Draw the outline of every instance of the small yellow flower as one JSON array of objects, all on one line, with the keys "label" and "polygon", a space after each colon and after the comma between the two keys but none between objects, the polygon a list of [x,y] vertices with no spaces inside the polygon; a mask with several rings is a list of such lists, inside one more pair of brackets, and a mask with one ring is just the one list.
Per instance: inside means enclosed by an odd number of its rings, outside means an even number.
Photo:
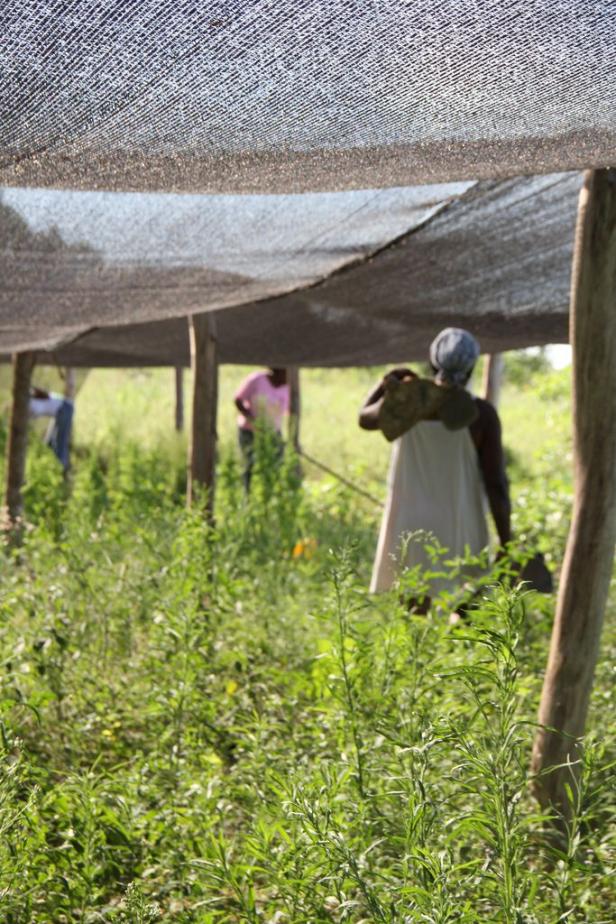
[{"label": "small yellow flower", "polygon": [[294,546],[292,552],[292,558],[296,559],[302,556],[304,549],[304,545],[302,540],[298,540]]},{"label": "small yellow flower", "polygon": [[238,689],[238,683],[233,680],[229,680],[226,685],[226,694],[232,696]]},{"label": "small yellow flower", "polygon": [[305,537],[297,541],[292,551],[292,556],[294,559],[303,558],[308,559],[312,558],[316,550],[318,544],[315,538]]}]

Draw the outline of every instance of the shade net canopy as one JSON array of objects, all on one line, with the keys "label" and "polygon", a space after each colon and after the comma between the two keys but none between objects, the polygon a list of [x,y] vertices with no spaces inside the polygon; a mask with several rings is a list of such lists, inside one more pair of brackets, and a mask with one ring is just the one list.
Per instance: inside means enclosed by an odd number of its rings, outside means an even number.
[{"label": "shade net canopy", "polygon": [[277,193],[375,188],[542,173],[611,164],[616,140],[616,22],[613,0],[284,0],[139,0],[4,0],[0,8],[1,62],[0,185],[155,191]]},{"label": "shade net canopy", "polygon": [[234,362],[325,364],[374,363],[424,354],[426,339],[446,323],[468,326],[491,351],[566,339],[569,278],[579,169],[616,162],[616,17],[612,0],[332,0],[268,0],[189,3],[182,0],[5,0],[0,9],[0,355],[34,348],[76,365],[186,363],[188,314],[215,310],[222,359]]},{"label": "shade net canopy", "polygon": [[398,237],[422,225],[470,187],[469,182],[409,188],[277,196],[197,195],[81,192],[39,189],[4,189],[0,194],[0,350],[5,352],[56,346],[93,327],[150,321],[202,311],[221,309],[284,293],[310,285],[344,266],[371,255]]},{"label": "shade net canopy", "polygon": [[[34,344],[39,333],[49,338],[50,360],[75,366],[188,364],[188,327],[185,315],[208,292],[210,307],[214,305],[221,361],[227,362],[316,365],[368,364],[425,357],[426,345],[439,329],[450,324],[469,328],[477,335],[484,350],[493,351],[566,340],[571,259],[580,174],[569,173],[451,187],[419,188],[425,199],[417,200],[418,190],[392,190],[400,209],[384,198],[389,221],[399,213],[415,220],[411,229],[375,248],[376,237],[367,231],[382,228],[368,205],[353,215],[357,225],[354,246],[341,257],[339,245],[327,247],[321,236],[296,251],[283,209],[283,233],[271,222],[252,240],[254,264],[246,263],[249,250],[243,248],[234,265],[230,246],[207,257],[208,234],[186,246],[192,223],[172,222],[169,203],[156,212],[176,227],[182,255],[193,254],[184,266],[172,250],[128,260],[129,253],[143,254],[137,229],[105,254],[106,223],[97,211],[79,224],[67,246],[66,263],[52,285],[49,269],[41,271],[49,240],[58,241],[59,202],[74,201],[114,202],[117,194],[43,193],[44,202],[55,201],[49,224],[22,227],[30,207],[40,217],[40,193],[5,192],[2,208],[9,211],[28,242],[22,255],[15,245],[14,285],[0,300],[0,339],[6,351]],[[278,248],[287,233],[287,264],[261,260],[269,239]],[[118,324],[113,321],[138,307],[146,323]],[[231,302],[257,290],[263,297],[233,306]],[[21,327],[14,327],[16,301],[24,305]],[[89,227],[99,243],[91,248],[84,236]],[[32,260],[32,240],[43,248],[42,256]],[[306,196],[295,197],[298,215],[303,212]],[[300,279],[302,284],[286,294],[283,286]],[[182,209],[191,207],[190,197],[179,197]],[[39,328],[41,317],[59,326]],[[113,207],[113,221],[121,221],[120,209]],[[325,279],[318,275],[326,266],[331,269]],[[140,230],[149,236],[149,219]],[[261,267],[268,266],[268,274],[258,276]],[[281,294],[264,295],[268,288]]]}]

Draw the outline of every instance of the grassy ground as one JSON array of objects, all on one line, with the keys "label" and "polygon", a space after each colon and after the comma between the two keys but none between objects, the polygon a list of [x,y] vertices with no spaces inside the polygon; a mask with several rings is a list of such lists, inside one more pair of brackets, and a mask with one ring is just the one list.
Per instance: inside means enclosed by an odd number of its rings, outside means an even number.
[{"label": "grassy ground", "polygon": [[[596,924],[613,921],[615,702],[611,664],[616,647],[613,593],[592,705],[582,789],[574,793],[575,823],[566,842],[556,844],[542,836],[547,827],[529,793],[528,759],[553,610],[552,599],[499,591],[487,596],[470,629],[452,631],[444,618],[450,600],[429,618],[410,617],[398,603],[399,590],[373,599],[365,592],[380,511],[328,478],[312,477],[300,486],[292,460],[273,481],[265,467],[247,504],[239,486],[231,395],[242,370],[223,371],[217,529],[183,508],[184,447],[172,432],[172,378],[170,372],[91,373],[78,398],[76,463],[72,485],[64,486],[52,456],[33,438],[26,495],[29,525],[22,548],[0,556],[0,760],[0,904],[6,924],[97,922],[270,922],[274,924],[462,922],[466,924],[555,924],[563,920]],[[513,375],[501,405],[515,491],[515,529],[522,545],[543,548],[553,566],[561,560],[570,507],[566,373],[543,373],[530,380],[523,365]],[[388,453],[384,440],[357,430],[354,415],[374,372],[305,372],[303,441],[308,451],[382,496]],[[407,573],[400,589],[411,594],[423,578]]]},{"label": "grassy ground", "polygon": [[[147,450],[157,449],[169,454],[180,462],[185,452],[185,436],[176,437],[173,431],[174,411],[174,372],[166,369],[96,370],[78,374],[79,399],[77,404],[76,437],[81,447],[102,447],[111,440],[115,442],[134,441]],[[389,447],[381,437],[359,430],[356,423],[358,407],[381,374],[381,369],[315,370],[302,370],[302,444],[308,453],[335,469],[354,477],[372,491],[384,497],[384,479],[389,457]],[[569,431],[568,369],[547,373],[531,360],[526,364],[515,356],[509,359],[511,380],[505,386],[500,409],[506,442],[513,462],[519,461],[530,472],[552,454],[559,460],[558,467],[567,478]],[[237,366],[222,366],[220,375],[219,436],[222,454],[234,448],[236,438],[233,393],[250,368]],[[35,373],[36,382],[45,387],[61,390],[61,380],[54,370],[43,367]],[[9,369],[0,369],[0,408],[8,409]],[[186,412],[188,416],[191,386],[190,372],[184,374]],[[308,464],[307,473],[311,479],[322,478],[322,473]],[[478,388],[481,380],[481,368],[474,377]],[[518,474],[514,463],[511,474]]]}]

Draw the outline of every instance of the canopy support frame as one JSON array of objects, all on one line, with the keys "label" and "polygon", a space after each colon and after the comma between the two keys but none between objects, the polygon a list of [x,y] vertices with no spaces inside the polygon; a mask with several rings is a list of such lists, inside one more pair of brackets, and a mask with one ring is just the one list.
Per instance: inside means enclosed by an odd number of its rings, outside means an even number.
[{"label": "canopy support frame", "polygon": [[504,357],[502,353],[495,353],[486,355],[485,360],[482,388],[484,398],[491,403],[494,407],[498,407],[503,378],[504,368]]},{"label": "canopy support frame", "polygon": [[25,476],[28,439],[30,385],[37,354],[33,352],[23,352],[12,355],[12,399],[7,450],[6,465],[3,526],[8,529],[13,529],[20,524],[23,513],[23,496],[22,492]]},{"label": "canopy support frame", "polygon": [[[616,279],[616,169],[588,170],[580,196],[573,265],[570,318],[573,353],[573,444],[575,489],[572,520],[563,565],[550,649],[539,711],[540,728],[535,737],[532,762],[535,792],[542,806],[556,811],[561,825],[574,813],[582,755],[580,739],[584,733],[612,571],[616,536]],[[567,791],[568,785],[575,796],[573,805]]]},{"label": "canopy support frame", "polygon": [[217,430],[218,372],[216,321],[213,313],[207,312],[189,317],[190,350],[193,384],[191,434],[190,435],[187,501],[190,507],[194,502],[200,489],[206,489],[205,511],[209,519],[213,519],[214,511],[215,473]]},{"label": "canopy support frame", "polygon": [[300,452],[300,439],[301,405],[300,372],[299,366],[292,366],[287,369],[290,395],[289,420],[289,440],[296,454]]},{"label": "canopy support frame", "polygon": [[184,430],[184,377],[183,379],[184,370],[182,366],[176,366],[174,370],[175,396],[175,412],[174,417],[175,431],[179,433]]}]

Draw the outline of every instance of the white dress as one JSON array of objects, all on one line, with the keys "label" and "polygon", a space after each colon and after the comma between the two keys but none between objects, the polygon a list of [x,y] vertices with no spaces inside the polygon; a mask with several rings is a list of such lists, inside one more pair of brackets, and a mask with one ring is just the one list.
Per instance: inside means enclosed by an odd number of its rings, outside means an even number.
[{"label": "white dress", "polygon": [[[408,534],[421,530],[433,535],[447,551],[443,558],[449,559],[469,553],[477,554],[485,549],[489,540],[486,518],[486,500],[477,453],[469,429],[450,431],[439,421],[418,423],[394,443],[388,479],[388,496],[381,526],[371,584],[371,592],[389,590],[403,567],[420,565],[431,570],[436,570],[425,548],[425,536],[408,540]],[[430,579],[430,595],[452,590],[465,578],[439,578]],[[477,573],[477,569],[467,569],[464,577]],[[406,555],[401,562],[406,547]]]}]

